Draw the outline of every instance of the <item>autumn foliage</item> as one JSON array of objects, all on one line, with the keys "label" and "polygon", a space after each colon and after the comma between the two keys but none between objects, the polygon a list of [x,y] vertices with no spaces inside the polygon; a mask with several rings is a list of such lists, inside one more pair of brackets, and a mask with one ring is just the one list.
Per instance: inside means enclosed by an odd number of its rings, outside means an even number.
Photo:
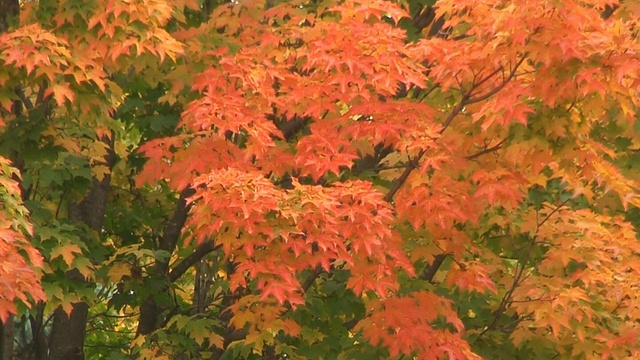
[{"label": "autumn foliage", "polygon": [[[0,316],[40,316],[53,312],[61,324],[82,311],[80,348],[84,342],[84,328],[105,315],[120,319],[107,325],[118,335],[114,338],[89,337],[85,341],[141,358],[363,358],[475,359],[486,358],[634,358],[640,355],[640,288],[640,254],[636,251],[640,224],[640,124],[638,118],[640,74],[639,5],[636,1],[448,1],[324,0],[203,2],[154,0],[98,1],[79,8],[73,0],[23,3],[18,25],[0,36],[0,101],[7,145],[0,146],[3,155],[0,259],[0,278]],[[52,359],[72,348],[67,342],[49,353]],[[55,341],[56,324],[48,332]]]},{"label": "autumn foliage", "polygon": [[2,204],[2,209],[0,213],[0,275],[2,279],[0,283],[0,318],[3,322],[7,320],[9,315],[17,311],[14,301],[18,300],[27,303],[33,301],[43,300],[45,297],[39,283],[40,278],[38,271],[43,265],[41,256],[33,245],[29,243],[28,236],[33,234],[32,226],[28,220],[28,210],[24,207],[20,198],[20,188],[14,178],[19,176],[17,170],[9,165],[8,159],[0,158],[0,197]]}]

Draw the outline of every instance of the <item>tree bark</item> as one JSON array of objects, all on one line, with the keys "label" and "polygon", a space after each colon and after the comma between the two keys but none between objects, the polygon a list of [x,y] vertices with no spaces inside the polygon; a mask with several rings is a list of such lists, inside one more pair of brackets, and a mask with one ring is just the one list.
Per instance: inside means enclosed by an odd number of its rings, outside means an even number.
[{"label": "tree bark", "polygon": [[84,360],[84,338],[88,313],[88,305],[83,302],[73,304],[73,308],[69,316],[60,308],[56,309],[53,316],[53,323],[50,341],[50,360]]},{"label": "tree bark", "polygon": [[[73,304],[72,312],[68,315],[59,307],[54,311],[52,329],[50,340],[50,347],[49,360],[84,360],[84,343],[89,305],[83,302]],[[110,184],[110,176],[106,175],[102,182],[94,179],[92,188],[81,203],[69,203],[69,218],[83,223],[99,234],[102,230],[106,209]],[[71,281],[85,282],[84,278],[76,269],[66,274]],[[115,155],[112,151],[105,160],[108,167],[112,168],[115,161]]]},{"label": "tree bark", "polygon": [[621,0],[620,3],[621,4],[610,5],[606,5],[604,10],[602,11],[601,16],[602,19],[605,20],[609,19],[615,11],[619,8],[623,1]]},{"label": "tree bark", "polygon": [[19,13],[19,0],[0,0],[0,17],[0,34],[8,30],[10,26],[17,22],[18,17]]},{"label": "tree bark", "polygon": [[35,316],[31,315],[29,317],[32,339],[29,359],[47,360],[49,351],[48,340],[45,334],[44,328],[45,324],[44,314],[45,308],[45,302],[38,302],[34,309],[37,310]]},{"label": "tree bark", "polygon": [[13,349],[14,327],[14,321],[13,317],[9,317],[5,322],[0,322],[0,360],[11,360],[13,356]]},{"label": "tree bark", "polygon": [[[173,215],[164,231],[162,238],[160,239],[159,250],[163,250],[170,254],[174,251],[187,218],[190,207],[185,200],[194,193],[193,189],[187,188],[181,193],[176,205]],[[160,315],[164,309],[158,305],[157,300],[152,296],[148,296],[141,306],[138,326],[136,335],[146,335],[157,329],[160,319]],[[168,279],[169,275],[169,258],[165,259],[157,259],[155,269],[156,275],[164,279]],[[158,289],[158,292],[163,292],[168,290],[168,280],[163,287]]]}]

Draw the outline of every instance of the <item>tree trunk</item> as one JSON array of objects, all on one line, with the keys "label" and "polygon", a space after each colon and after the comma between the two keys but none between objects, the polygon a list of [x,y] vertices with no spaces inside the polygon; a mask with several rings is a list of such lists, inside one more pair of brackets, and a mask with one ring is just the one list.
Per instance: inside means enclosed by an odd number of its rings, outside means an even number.
[{"label": "tree trunk", "polygon": [[0,17],[0,34],[8,30],[10,25],[14,25],[18,18],[19,10],[19,0],[0,0]]},{"label": "tree trunk", "polygon": [[[84,343],[89,305],[83,302],[74,303],[71,313],[67,315],[60,307],[54,311],[52,329],[50,340],[50,349],[49,360],[84,360]],[[108,174],[102,181],[94,180],[92,189],[81,203],[69,203],[69,218],[84,223],[99,234],[102,229],[107,205],[110,182],[110,177]],[[66,274],[71,281],[86,281],[79,272],[74,270]],[[115,156],[112,152],[105,160],[108,167],[112,168],[115,161]]]},{"label": "tree trunk", "polygon": [[[171,219],[165,229],[159,245],[159,250],[163,250],[170,254],[174,251],[179,239],[184,225],[186,221],[190,206],[186,204],[186,199],[194,193],[194,190],[188,188],[182,191],[178,200]],[[136,335],[146,335],[157,329],[160,322],[160,315],[165,309],[159,305],[153,296],[148,296],[141,306],[138,326]],[[156,260],[155,275],[167,279],[169,274],[169,258]],[[157,289],[160,292],[168,291],[168,283],[161,288]]]},{"label": "tree trunk", "polygon": [[13,317],[9,317],[5,322],[0,322],[0,360],[11,360],[13,356],[13,350],[14,328],[14,321]]},{"label": "tree trunk", "polygon": [[50,341],[50,360],[84,360],[84,351],[83,353],[85,331],[88,312],[88,305],[83,302],[74,304],[69,317],[61,308],[55,310],[53,318],[53,323]]},{"label": "tree trunk", "polygon": [[45,336],[44,323],[45,302],[38,302],[35,308],[38,313],[34,316],[29,315],[29,319],[32,336],[32,341],[29,359],[40,360],[47,360],[49,350],[47,337]]}]

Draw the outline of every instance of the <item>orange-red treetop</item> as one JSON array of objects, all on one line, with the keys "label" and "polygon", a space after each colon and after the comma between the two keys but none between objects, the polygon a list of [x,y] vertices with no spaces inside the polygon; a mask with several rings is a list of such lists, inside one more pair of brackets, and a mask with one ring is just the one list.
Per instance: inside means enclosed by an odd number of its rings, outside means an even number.
[{"label": "orange-red treetop", "polygon": [[[359,325],[369,339],[389,346],[391,353],[418,351],[426,358],[471,356],[460,336],[431,329],[429,322],[444,315],[459,334],[463,329],[447,301],[427,291],[398,296],[398,270],[412,276],[416,273],[405,253],[409,239],[400,230],[408,223],[414,230],[410,259],[432,261],[437,254],[451,254],[454,259],[445,282],[462,290],[506,292],[505,300],[538,296],[543,276],[523,277],[532,270],[526,259],[517,264],[515,278],[499,270],[500,259],[471,236],[495,226],[531,237],[531,247],[547,243],[547,262],[589,259],[580,285],[567,277],[543,293],[572,299],[549,305],[548,314],[560,311],[573,301],[594,301],[575,294],[594,280],[601,288],[600,296],[636,287],[625,280],[606,281],[597,274],[612,255],[605,244],[613,246],[635,265],[640,263],[630,247],[634,233],[616,231],[622,220],[607,218],[589,210],[565,211],[564,202],[543,203],[541,208],[523,206],[530,188],[558,177],[570,191],[591,201],[604,191],[618,192],[624,203],[639,204],[637,186],[603,158],[615,155],[589,133],[609,120],[627,129],[635,117],[640,64],[638,44],[624,20],[603,21],[599,14],[606,2],[550,2],[438,1],[438,12],[448,19],[439,36],[410,42],[396,23],[409,14],[389,1],[347,1],[312,12],[294,2],[262,10],[259,4],[220,7],[210,25],[232,36],[232,44],[211,53],[216,64],[196,77],[193,86],[202,96],[188,105],[181,118],[181,134],[147,143],[141,150],[151,159],[139,180],[143,183],[166,178],[174,189],[196,188],[189,225],[196,241],[216,241],[239,265],[231,286],[248,287],[247,280],[256,280],[263,301],[296,305],[304,302],[299,276],[303,269],[346,267],[352,272],[347,286],[359,295],[373,290],[378,298],[370,304],[371,316]],[[374,186],[371,182],[347,180],[345,174],[361,156],[374,153],[374,145],[389,147],[387,178],[392,181],[388,188]],[[519,329],[551,327],[559,340],[572,326],[553,322],[545,315],[536,315]],[[308,121],[308,131],[286,136],[280,129],[284,121]],[[597,237],[584,237],[582,219],[598,227]],[[290,190],[273,184],[285,176],[295,177]],[[497,155],[473,155],[493,146],[502,151]],[[631,265],[606,271],[638,272],[640,267]],[[620,109],[617,119],[604,118],[612,107]],[[537,311],[526,306],[512,305],[524,314]],[[602,340],[606,349],[613,349],[612,343]]]},{"label": "orange-red treetop", "polygon": [[[49,82],[45,96],[52,96],[59,112],[96,127],[100,139],[109,121],[99,122],[127,96],[109,77],[110,72],[144,71],[151,85],[167,80],[173,84],[163,99],[170,103],[184,101],[185,86],[199,93],[197,99],[187,103],[174,135],[147,142],[140,150],[149,160],[138,179],[140,185],[166,180],[173,190],[194,189],[186,234],[198,242],[215,241],[238,266],[230,281],[234,289],[255,287],[260,294],[246,294],[232,306],[235,327],[244,326],[248,310],[265,312],[252,331],[284,329],[295,336],[297,325],[278,319],[284,308],[304,304],[303,270],[349,269],[348,288],[364,299],[368,316],[358,326],[369,340],[387,345],[391,354],[416,352],[424,358],[472,358],[460,320],[449,300],[423,287],[416,291],[401,288],[400,279],[417,275],[415,264],[434,263],[439,255],[452,259],[437,281],[455,290],[493,293],[497,315],[507,311],[522,316],[512,337],[516,343],[535,337],[551,337],[560,345],[573,336],[590,339],[598,354],[620,356],[636,350],[638,310],[636,280],[640,274],[634,231],[621,219],[592,205],[607,192],[618,195],[623,206],[639,206],[638,184],[620,171],[611,144],[620,136],[633,139],[640,80],[640,49],[637,39],[637,14],[628,8],[614,18],[603,20],[600,12],[611,1],[437,1],[437,16],[447,20],[436,36],[410,41],[399,23],[411,15],[393,0],[324,1],[320,6],[297,0],[265,8],[266,1],[238,1],[219,7],[200,28],[183,28],[184,7],[197,8],[194,2],[169,3],[159,0],[105,1],[105,11],[86,14],[81,9],[58,13],[50,30],[31,24],[0,36],[0,86],[12,88],[19,77],[32,85]],[[365,156],[382,156],[372,178],[349,170]],[[451,325],[450,331],[431,326],[441,316]],[[35,14],[26,3],[22,21],[27,24]],[[10,112],[13,98],[0,96],[0,105]],[[180,29],[172,33],[165,29],[173,17]],[[539,188],[549,192],[542,200],[531,197]],[[580,270],[566,271],[571,260],[580,264]],[[595,131],[612,124],[616,134]],[[614,317],[621,325],[610,326],[607,317]],[[534,247],[541,258],[533,264]],[[487,241],[502,238],[497,246]]]}]

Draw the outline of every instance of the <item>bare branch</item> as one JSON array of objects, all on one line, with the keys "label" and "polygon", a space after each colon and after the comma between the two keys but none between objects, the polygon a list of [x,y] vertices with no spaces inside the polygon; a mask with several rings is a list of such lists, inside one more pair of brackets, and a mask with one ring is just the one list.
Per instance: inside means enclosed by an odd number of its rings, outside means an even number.
[{"label": "bare branch", "polygon": [[475,342],[479,340],[488,331],[496,328],[499,322],[500,318],[504,313],[512,302],[513,294],[517,288],[525,279],[524,274],[532,253],[533,248],[537,244],[539,228],[563,207],[568,203],[569,199],[567,199],[557,206],[541,221],[537,223],[535,234],[533,236],[523,257],[516,266],[516,272],[511,286],[502,299],[497,309],[494,313],[494,316],[492,321],[478,336],[474,341]]},{"label": "bare branch", "polygon": [[192,266],[208,254],[218,249],[222,245],[216,245],[211,241],[206,241],[197,247],[195,251],[183,259],[183,260],[173,267],[169,274],[169,279],[172,283],[177,280]]},{"label": "bare branch", "polygon": [[450,254],[446,253],[436,255],[433,261],[430,265],[426,267],[420,275],[420,279],[427,281],[431,283],[435,275],[440,267],[443,263],[446,257]]},{"label": "bare branch", "polygon": [[[191,188],[187,188],[181,192],[172,216],[164,231],[163,235],[160,240],[160,244],[159,249],[170,253],[174,250],[187,218],[187,215],[190,209],[190,205],[187,205],[186,199],[196,191]],[[165,271],[167,265],[164,265]]]},{"label": "bare branch", "polygon": [[501,149],[504,144],[506,141],[506,139],[504,139],[494,146],[483,149],[483,150],[471,155],[464,157],[468,160],[472,160],[477,158],[481,156],[492,152]]},{"label": "bare branch", "polygon": [[15,92],[18,97],[23,104],[24,104],[28,111],[34,110],[34,106],[30,99],[25,94],[23,89],[19,87],[15,87]]},{"label": "bare branch", "polygon": [[[494,95],[505,87],[509,82],[515,75],[518,68],[523,63],[526,58],[526,55],[519,60],[511,70],[508,76],[503,80],[501,84],[484,94],[473,98],[469,98],[467,104],[471,104],[479,102],[485,100]],[[486,76],[486,78],[480,81],[475,87],[476,88],[490,78]],[[495,71],[491,74],[498,74]]]}]

